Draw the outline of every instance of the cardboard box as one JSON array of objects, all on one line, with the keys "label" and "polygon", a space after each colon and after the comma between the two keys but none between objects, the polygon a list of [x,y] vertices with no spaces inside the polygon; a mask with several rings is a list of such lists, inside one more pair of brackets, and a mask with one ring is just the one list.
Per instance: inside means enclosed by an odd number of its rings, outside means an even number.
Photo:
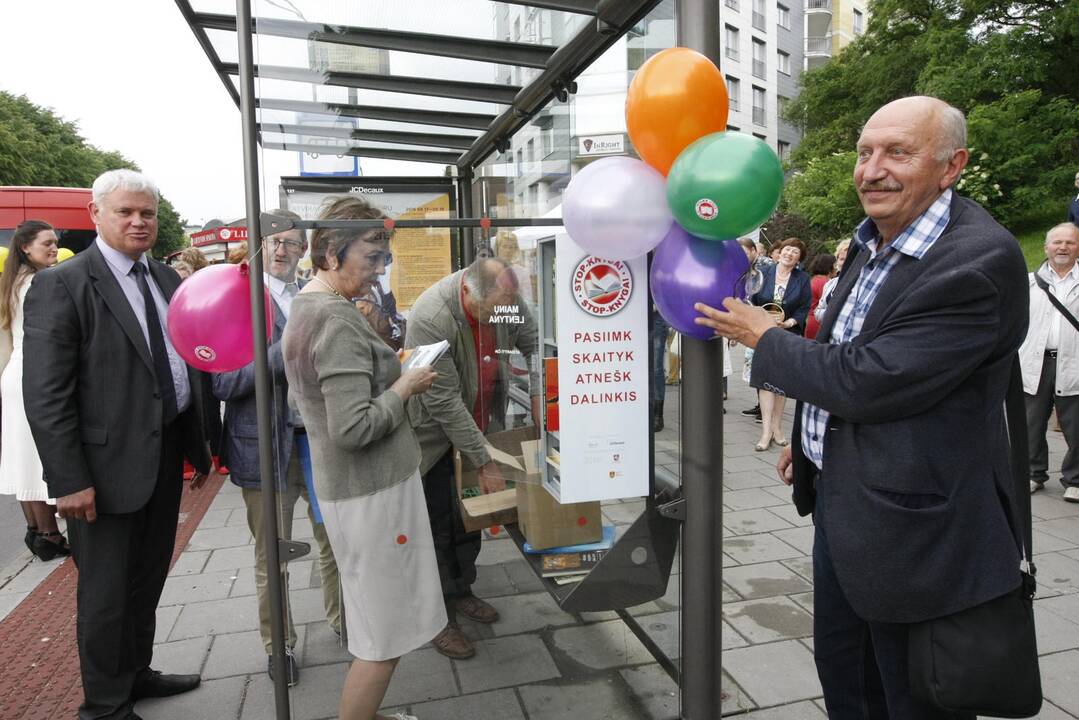
[{"label": "cardboard box", "polygon": [[522,481],[516,484],[518,525],[531,546],[537,550],[599,541],[603,534],[600,501],[565,504],[560,503],[543,487],[539,465],[539,441],[525,441],[522,445],[523,457],[526,473]]},{"label": "cardboard box", "polygon": [[531,426],[487,435],[489,451],[494,459],[499,462],[499,467],[507,484],[507,490],[486,495],[469,493],[469,489],[479,487],[478,470],[456,450],[454,454],[457,491],[464,527],[468,532],[477,531],[497,525],[517,522],[517,491],[511,485],[524,482],[525,474],[521,453],[521,443],[534,438],[534,430]]}]

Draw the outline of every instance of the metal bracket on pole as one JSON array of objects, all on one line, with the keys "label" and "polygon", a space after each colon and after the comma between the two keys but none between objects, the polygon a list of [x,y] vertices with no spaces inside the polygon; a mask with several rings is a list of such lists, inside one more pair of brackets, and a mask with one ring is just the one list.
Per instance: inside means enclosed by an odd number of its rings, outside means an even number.
[{"label": "metal bracket on pole", "polygon": [[295,226],[293,219],[266,212],[261,212],[259,219],[260,234],[262,238],[293,229]]},{"label": "metal bracket on pole", "polygon": [[662,504],[658,506],[657,511],[661,516],[681,522],[684,522],[686,518],[686,501],[684,497],[680,497]]},{"label": "metal bracket on pole", "polygon": [[278,547],[279,559],[282,564],[301,558],[309,554],[311,550],[311,545],[306,542],[289,540],[278,538]]}]

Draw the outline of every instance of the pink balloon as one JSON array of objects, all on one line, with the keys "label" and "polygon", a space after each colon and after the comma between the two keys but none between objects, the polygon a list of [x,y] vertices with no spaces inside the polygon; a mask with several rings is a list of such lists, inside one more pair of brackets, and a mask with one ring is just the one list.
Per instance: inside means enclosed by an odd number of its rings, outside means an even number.
[{"label": "pink balloon", "polygon": [[[169,305],[167,326],[170,338],[175,349],[187,363],[199,370],[218,373],[239,369],[252,361],[254,353],[253,347],[248,264],[214,264],[193,274],[183,282],[174,294]],[[269,291],[265,289],[266,321],[266,338],[270,338],[273,326],[273,311]]]}]

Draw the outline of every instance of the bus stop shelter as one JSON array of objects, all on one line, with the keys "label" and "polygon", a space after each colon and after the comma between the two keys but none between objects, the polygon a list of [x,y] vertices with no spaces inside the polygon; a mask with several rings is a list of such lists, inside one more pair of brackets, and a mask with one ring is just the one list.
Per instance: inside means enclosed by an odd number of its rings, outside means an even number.
[{"label": "bus stop shelter", "polygon": [[[283,226],[263,213],[265,151],[278,151],[428,163],[432,174],[455,177],[457,217],[399,222],[396,227],[447,227],[457,231],[455,257],[465,264],[475,257],[478,236],[500,228],[559,226],[559,218],[491,218],[477,194],[483,162],[510,149],[513,137],[550,105],[567,102],[577,91],[577,78],[621,37],[636,31],[661,0],[570,0],[348,3],[299,0],[237,0],[234,10],[219,0],[177,0],[178,6],[221,81],[241,111],[248,234],[252,238],[271,234]],[[721,344],[683,340],[683,372],[679,479],[652,474],[647,507],[655,521],[675,523],[681,546],[680,662],[666,658],[654,643],[646,646],[679,684],[682,719],[709,720],[721,716],[721,567],[723,407]],[[719,64],[719,9],[716,0],[680,0],[676,8],[677,44],[698,50]],[[515,28],[494,39],[489,26],[474,32],[462,28],[461,15],[498,12],[509,5],[556,13],[561,31],[522,36]],[[277,503],[271,444],[270,391],[265,341],[254,333],[264,508],[272,517]],[[265,317],[262,262],[257,243],[250,242],[251,294],[254,318]],[[269,569],[299,549],[278,539],[276,526],[269,522]],[[291,717],[285,673],[276,673],[275,704],[277,720]],[[281,603],[275,603],[273,641],[275,658],[285,652]],[[281,597],[281,573],[270,571],[270,597]],[[461,80],[487,65],[492,81]],[[328,225],[307,219],[293,226],[308,229]],[[382,225],[381,221],[347,221],[357,228]],[[399,73],[386,59],[391,52],[401,59]],[[611,594],[620,595],[617,577],[606,584]],[[630,615],[619,613],[635,633]],[[442,27],[457,29],[457,34],[436,31]]]}]

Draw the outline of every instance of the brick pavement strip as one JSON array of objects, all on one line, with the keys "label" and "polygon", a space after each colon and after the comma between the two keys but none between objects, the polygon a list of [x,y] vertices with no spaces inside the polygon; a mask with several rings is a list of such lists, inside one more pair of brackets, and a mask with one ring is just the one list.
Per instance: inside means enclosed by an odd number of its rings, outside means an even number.
[{"label": "brick pavement strip", "polygon": [[[0,666],[5,670],[0,676],[0,718],[7,720],[30,720],[34,718],[72,718],[82,700],[81,685],[75,637],[75,623],[77,571],[72,560],[67,559],[59,563],[0,624]],[[223,482],[223,478],[215,474],[200,490],[192,491],[185,485],[181,503],[181,516],[173,562],[179,557]]]}]

